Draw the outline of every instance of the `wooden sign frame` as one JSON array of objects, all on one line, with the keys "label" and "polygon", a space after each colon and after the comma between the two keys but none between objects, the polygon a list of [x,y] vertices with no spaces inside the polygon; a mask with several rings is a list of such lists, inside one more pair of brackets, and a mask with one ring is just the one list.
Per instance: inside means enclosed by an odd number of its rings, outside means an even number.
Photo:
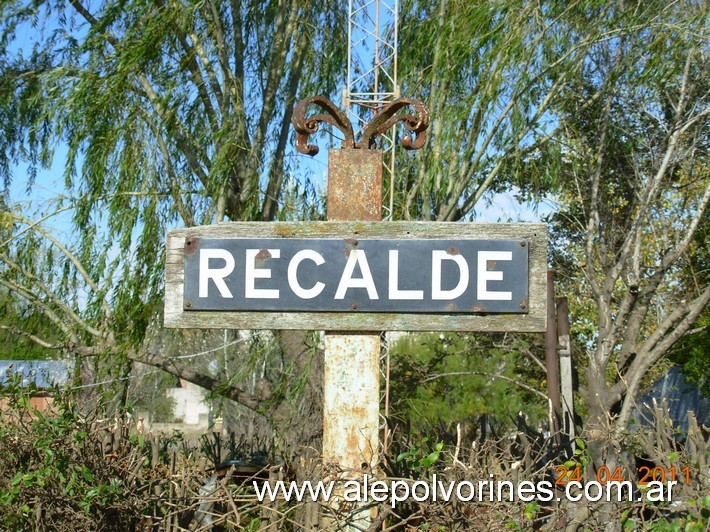
[{"label": "wooden sign frame", "polygon": [[[446,222],[231,222],[221,224],[172,230],[168,232],[166,244],[166,275],[164,325],[170,328],[301,329],[339,331],[429,331],[544,332],[546,327],[547,239],[546,225],[538,223],[503,223],[499,224]],[[529,246],[528,257],[528,314],[473,314],[463,313],[441,314],[406,313],[328,312],[220,311],[185,311],[183,298],[185,241],[189,238],[281,238],[401,239],[522,240]]]}]

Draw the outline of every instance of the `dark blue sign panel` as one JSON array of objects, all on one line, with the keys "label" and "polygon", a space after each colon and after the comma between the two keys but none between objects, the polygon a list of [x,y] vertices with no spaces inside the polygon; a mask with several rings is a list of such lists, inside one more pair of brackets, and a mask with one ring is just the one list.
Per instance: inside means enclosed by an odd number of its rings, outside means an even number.
[{"label": "dark blue sign panel", "polygon": [[362,239],[316,239],[188,238],[185,245],[184,264],[184,309],[191,311],[211,310],[226,311],[447,313],[528,313],[528,244],[523,240]]}]

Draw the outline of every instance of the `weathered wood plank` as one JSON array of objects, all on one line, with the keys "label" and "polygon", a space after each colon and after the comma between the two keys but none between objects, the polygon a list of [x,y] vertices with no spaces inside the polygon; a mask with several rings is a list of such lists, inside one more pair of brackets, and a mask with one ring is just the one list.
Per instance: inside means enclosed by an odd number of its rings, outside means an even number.
[{"label": "weathered wood plank", "polygon": [[[502,331],[541,332],[545,330],[546,312],[547,232],[545,224],[527,223],[494,224],[480,223],[403,222],[233,222],[221,224],[173,230],[169,232],[166,245],[166,277],[164,322],[166,327],[183,328],[295,329],[365,331],[399,330],[404,331]],[[213,311],[185,312],[183,308],[184,244],[187,237],[218,238],[291,238],[455,239],[525,239],[529,244],[529,314],[435,314],[311,312],[221,312]]]}]

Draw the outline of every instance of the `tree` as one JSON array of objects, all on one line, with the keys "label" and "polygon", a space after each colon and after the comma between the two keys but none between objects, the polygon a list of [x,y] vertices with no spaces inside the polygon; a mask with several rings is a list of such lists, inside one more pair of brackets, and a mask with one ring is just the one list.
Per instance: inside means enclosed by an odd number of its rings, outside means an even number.
[{"label": "tree", "polygon": [[[707,355],[707,347],[710,343],[710,306],[706,306],[692,328],[673,345],[669,354],[669,358],[672,362],[683,365],[683,373],[686,379],[697,384],[705,396],[710,396],[710,359]],[[696,231],[688,248],[688,253],[682,262],[681,281],[684,286],[707,286],[710,282],[710,253],[708,253],[708,243],[710,239],[710,226],[707,215]]]},{"label": "tree", "polygon": [[647,376],[679,340],[692,332],[693,325],[710,302],[710,286],[698,258],[707,256],[706,212],[710,201],[710,181],[708,177],[708,106],[707,5],[702,2],[667,3],[653,2],[637,5],[612,4],[590,9],[588,15],[609,25],[609,38],[596,44],[566,97],[555,106],[566,123],[562,164],[568,181],[560,198],[563,209],[552,217],[553,257],[563,290],[574,298],[573,327],[586,360],[586,382],[582,392],[589,411],[585,426],[596,466],[613,464],[618,458],[616,450],[631,420],[637,396]]},{"label": "tree", "polygon": [[[163,238],[167,227],[243,219],[271,220],[278,216],[288,169],[294,162],[287,147],[293,102],[301,96],[332,94],[343,65],[343,6],[330,0],[316,5],[296,0],[176,2],[107,1],[92,9],[79,2],[5,2],[0,23],[0,172],[8,183],[14,163],[28,161],[31,171],[49,164],[58,144],[69,147],[65,175],[68,192],[55,209],[73,211],[78,242],[60,242],[48,228],[52,217],[34,221],[17,212],[0,270],[5,286],[52,322],[57,337],[41,340],[49,348],[117,363],[123,376],[135,359],[220,392],[226,397],[267,415],[277,426],[304,426],[289,399],[304,380],[313,393],[307,416],[318,418],[319,358],[315,342],[304,342],[302,333],[280,333],[276,339],[285,368],[266,394],[253,393],[184,359],[166,356],[165,339],[152,334],[158,329],[162,283]],[[400,66],[405,94],[425,98],[434,117],[429,148],[421,164],[402,158],[400,180],[393,184],[398,210],[393,217],[451,220],[468,219],[485,193],[517,185],[522,195],[562,187],[559,198],[568,209],[553,220],[556,265],[579,290],[588,290],[597,317],[583,346],[590,346],[587,397],[594,426],[618,412],[613,431],[620,432],[645,374],[690,327],[707,303],[707,284],[686,282],[675,274],[692,272],[691,242],[706,209],[707,87],[700,74],[706,66],[704,7],[698,3],[636,5],[573,3],[484,3],[414,0],[403,5]],[[17,36],[34,24],[37,37],[31,47],[18,45]],[[300,438],[303,443],[317,438],[317,430]]]},{"label": "tree", "polygon": [[[118,245],[124,253],[131,249],[131,261],[121,260],[124,278],[140,277],[143,295],[154,296],[159,292],[160,243],[167,226],[245,219],[274,219],[288,165],[285,157],[291,111],[299,91],[332,90],[332,74],[338,70],[344,44],[313,31],[316,26],[338,27],[343,17],[328,3],[313,7],[296,1],[183,3],[177,2],[104,2],[93,12],[77,0],[55,3],[12,2],[3,6],[0,115],[5,125],[0,133],[0,167],[6,183],[11,177],[11,165],[25,158],[30,166],[29,188],[38,166],[47,165],[58,142],[69,147],[64,177],[73,202],[76,227],[82,238],[78,258],[90,267],[87,273],[98,278],[106,260],[87,260],[93,252],[104,258],[107,249]],[[31,25],[43,25],[33,45],[16,40]],[[321,54],[310,53],[309,46],[319,46]],[[111,238],[102,238],[101,227]]]},{"label": "tree", "polygon": [[[28,189],[38,168],[49,166],[57,146],[66,147],[66,195],[55,202],[55,212],[72,210],[77,242],[62,242],[51,232],[52,212],[39,221],[12,211],[14,233],[4,241],[1,274],[4,285],[52,322],[56,338],[32,338],[45,347],[85,357],[101,357],[120,367],[119,376],[130,370],[130,359],[147,362],[207,387],[217,388],[217,378],[166,356],[151,336],[160,318],[164,234],[168,227],[244,219],[274,219],[280,210],[285,179],[294,161],[287,151],[292,107],[299,95],[333,91],[333,75],[342,72],[345,40],[337,38],[345,17],[337,2],[306,3],[295,0],[208,2],[106,2],[90,6],[78,0],[54,2],[6,2],[0,14],[0,171],[7,186],[16,163],[25,161],[29,166]],[[278,409],[279,399],[288,394],[282,386],[274,397],[258,398],[233,387],[224,394],[256,410]],[[279,345],[290,347],[288,368],[299,375],[310,363],[303,346],[284,333]],[[283,413],[281,419],[292,421],[295,415]],[[31,334],[16,323],[19,334]],[[330,27],[332,34],[318,31]]]},{"label": "tree", "polygon": [[[152,349],[148,332],[157,320],[162,284],[162,240],[166,227],[238,219],[274,219],[289,162],[287,146],[292,105],[299,94],[332,93],[335,73],[342,72],[344,9],[334,1],[314,5],[293,0],[254,2],[105,2],[92,9],[77,0],[54,3],[5,3],[1,28],[0,167],[7,182],[13,163],[27,159],[31,171],[49,164],[57,142],[69,146],[65,175],[69,195],[57,204],[57,209],[73,209],[79,240],[75,246],[53,240],[43,225],[18,216],[19,236],[41,235],[60,262],[49,267],[35,263],[31,249],[17,245],[3,272],[23,276],[31,302],[52,313],[61,338],[46,345],[87,356],[144,361],[205,386],[220,388],[213,378]],[[476,8],[444,2],[404,6],[402,31],[413,39],[402,44],[405,91],[426,96],[438,118],[429,159],[420,167],[435,169],[424,176],[410,163],[399,186],[404,216],[451,220],[464,217],[502,172],[535,144],[528,139],[550,136],[545,125],[550,99],[564,87],[567,76],[553,77],[581,63],[585,47],[596,38],[593,32],[576,47],[564,52],[566,9],[528,7],[520,13],[512,3]],[[302,344],[281,333],[287,365],[299,375],[314,368]],[[279,401],[264,400],[230,386],[224,394],[256,410]],[[17,44],[17,31],[35,23],[39,31],[31,51]],[[420,30],[406,29],[428,11],[438,14]],[[430,58],[419,38],[435,41],[435,58]],[[460,19],[470,22],[475,32],[455,32]],[[59,267],[66,275],[50,283],[51,269]],[[443,160],[451,157],[450,172],[442,179]],[[33,284],[31,277],[42,280],[46,291]],[[451,133],[466,130],[458,140]],[[283,420],[295,419],[285,410]]]},{"label": "tree", "polygon": [[[17,228],[15,218],[20,215],[19,211],[13,212],[0,196],[0,270],[3,274],[0,278],[0,315],[4,316],[0,323],[0,359],[46,359],[51,352],[48,347],[57,337],[53,315],[44,311],[24,288],[23,270],[12,258],[8,250],[9,245]],[[22,251],[32,250],[37,262],[53,263],[53,258],[51,254],[44,255],[41,248],[41,238],[26,238],[21,245]],[[44,289],[42,283],[37,283],[40,290]],[[36,278],[30,276],[31,281],[36,282]]]},{"label": "tree", "polygon": [[[448,0],[407,0],[402,6],[400,70],[404,94],[415,94],[427,104],[432,118],[428,144],[417,160],[403,157],[398,162],[399,182],[395,184],[396,215],[406,219],[452,221],[475,218],[475,209],[485,195],[515,188],[521,197],[538,196],[559,186],[554,155],[559,148],[553,140],[564,128],[566,118],[552,112],[552,105],[560,99],[577,73],[582,68],[592,43],[605,38],[599,25],[588,17],[584,26],[578,26],[589,2],[464,2]],[[540,153],[550,152],[549,158],[534,157]]]},{"label": "tree", "polygon": [[539,338],[537,343],[532,335],[501,334],[440,334],[429,333],[418,335],[405,335],[391,346],[391,365],[390,415],[416,433],[438,424],[445,426],[450,431],[458,423],[463,441],[476,438],[476,431],[481,427],[481,440],[486,438],[486,426],[499,431],[511,428],[520,412],[524,413],[530,425],[538,427],[538,422],[547,418],[548,407],[546,394],[542,393],[545,368],[540,356],[543,346]]}]

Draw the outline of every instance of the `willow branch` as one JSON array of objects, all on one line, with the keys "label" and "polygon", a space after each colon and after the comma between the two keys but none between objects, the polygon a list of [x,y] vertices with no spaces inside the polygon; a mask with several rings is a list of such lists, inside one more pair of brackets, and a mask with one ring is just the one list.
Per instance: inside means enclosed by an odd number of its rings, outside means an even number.
[{"label": "willow branch", "polygon": [[[80,326],[92,335],[100,337],[102,336],[97,329],[90,326],[70,307],[50,290],[43,281],[33,274],[25,269],[7,256],[0,253],[0,260],[25,277],[31,284],[35,286],[50,299],[67,315]],[[41,297],[33,292],[33,296],[36,301],[42,301]]]},{"label": "willow branch", "polygon": [[[146,97],[160,117],[166,124],[173,120],[176,126],[175,137],[180,151],[184,154],[191,169],[198,177],[206,188],[208,184],[208,175],[204,170],[198,158],[199,149],[189,134],[186,127],[177,117],[174,112],[167,109],[163,104],[149,80],[143,73],[136,74],[143,91],[142,95]],[[69,0],[72,6],[92,27],[96,27],[100,22],[77,0]],[[121,51],[120,41],[108,31],[103,31],[103,35],[116,50]],[[209,166],[203,155],[202,160]]]},{"label": "willow branch", "polygon": [[[298,12],[298,0],[292,0],[289,7],[289,15],[287,19],[284,15],[285,8],[280,11],[275,24],[274,37],[270,53],[271,62],[267,74],[266,83],[263,94],[263,103],[258,123],[251,146],[250,171],[258,163],[261,153],[264,148],[263,144],[276,102],[277,92],[288,54],[291,48],[292,38],[295,32]],[[245,182],[240,194],[240,201],[243,205],[253,194],[253,181],[250,177]]]},{"label": "willow branch", "polygon": [[4,325],[0,325],[0,329],[10,332],[10,333],[19,335],[24,337],[43,348],[48,349],[59,350],[65,347],[59,344],[55,344],[38,337],[38,336],[31,334],[18,328]]},{"label": "willow branch", "polygon": [[39,310],[64,333],[72,339],[72,341],[77,341],[77,336],[57,314],[53,309],[25,287],[3,278],[0,278],[0,284],[17,294],[26,300]]},{"label": "willow branch", "polygon": [[[87,284],[97,296],[101,295],[100,289],[83,266],[77,257],[70,251],[49,232],[40,225],[34,224],[22,215],[12,214],[12,216],[24,223],[32,226],[33,230],[39,233],[48,240],[67,257],[72,264],[82,277]],[[101,301],[101,306],[107,319],[112,318],[112,310],[106,301],[102,296]]]},{"label": "willow branch", "polygon": [[72,209],[76,207],[74,204],[69,206],[63,207],[43,216],[43,217],[35,221],[31,221],[15,213],[9,213],[9,215],[18,219],[25,223],[26,227],[15,233],[4,241],[0,243],[0,248],[3,248],[21,236],[25,233],[30,231],[41,224],[45,221],[54,216]]}]

